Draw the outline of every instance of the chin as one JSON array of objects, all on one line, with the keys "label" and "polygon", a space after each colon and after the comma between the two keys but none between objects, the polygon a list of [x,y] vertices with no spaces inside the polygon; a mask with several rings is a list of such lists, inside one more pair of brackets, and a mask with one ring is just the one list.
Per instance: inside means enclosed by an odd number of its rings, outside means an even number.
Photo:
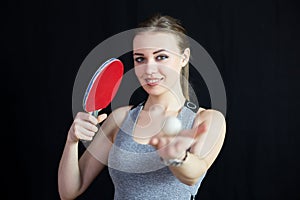
[{"label": "chin", "polygon": [[160,87],[152,88],[154,87],[143,86],[144,90],[150,95],[155,96],[159,96],[163,94],[165,91],[166,93],[166,90]]}]

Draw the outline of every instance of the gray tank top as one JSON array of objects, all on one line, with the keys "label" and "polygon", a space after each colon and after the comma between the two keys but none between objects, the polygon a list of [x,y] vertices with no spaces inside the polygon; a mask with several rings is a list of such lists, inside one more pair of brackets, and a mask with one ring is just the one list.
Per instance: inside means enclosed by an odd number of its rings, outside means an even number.
[{"label": "gray tank top", "polygon": [[[205,175],[205,173],[194,186],[190,186],[186,185],[179,181],[172,173],[169,168],[163,165],[154,147],[150,145],[140,144],[133,140],[132,134],[140,112],[143,108],[142,104],[130,110],[119,131],[116,137],[115,142],[111,149],[109,154],[108,165],[109,172],[115,187],[114,200],[132,200],[136,199],[141,200],[187,200],[196,195],[196,194]],[[196,108],[195,104],[187,101],[177,117],[181,120],[184,129],[188,129],[192,127],[196,113],[194,112]]]}]

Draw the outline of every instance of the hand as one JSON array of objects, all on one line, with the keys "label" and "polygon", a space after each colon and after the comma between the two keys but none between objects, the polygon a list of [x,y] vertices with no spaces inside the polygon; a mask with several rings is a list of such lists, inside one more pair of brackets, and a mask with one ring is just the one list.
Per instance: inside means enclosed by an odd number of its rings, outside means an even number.
[{"label": "hand", "polygon": [[99,118],[96,118],[90,114],[88,113],[82,112],[78,112],[72,124],[68,133],[68,136],[67,141],[76,142],[80,140],[84,140],[91,141],[93,138],[96,132],[98,131],[97,124],[100,123],[107,118],[107,114],[102,114],[97,117]]},{"label": "hand", "polygon": [[155,136],[150,139],[149,144],[155,147],[158,151],[159,156],[164,159],[168,160],[169,159],[183,159],[185,155],[186,150],[190,148],[201,135],[205,132],[206,132],[207,128],[206,122],[205,121],[196,127],[192,129],[184,130],[179,133],[175,136],[171,136],[167,135],[162,132]]}]

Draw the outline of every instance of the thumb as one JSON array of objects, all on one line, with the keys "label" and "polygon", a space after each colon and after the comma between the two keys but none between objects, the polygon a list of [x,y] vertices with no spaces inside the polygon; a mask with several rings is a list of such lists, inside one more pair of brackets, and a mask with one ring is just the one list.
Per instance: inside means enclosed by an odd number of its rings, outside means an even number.
[{"label": "thumb", "polygon": [[103,114],[102,114],[97,117],[98,123],[100,123],[106,119],[107,118],[107,114],[105,113]]},{"label": "thumb", "polygon": [[197,137],[206,132],[207,130],[207,123],[208,122],[204,121],[196,127],[196,137]]},{"label": "thumb", "polygon": [[202,123],[195,127],[191,129],[182,131],[180,134],[182,136],[193,138],[197,138],[198,137],[207,131],[207,125],[206,121],[203,121]]}]

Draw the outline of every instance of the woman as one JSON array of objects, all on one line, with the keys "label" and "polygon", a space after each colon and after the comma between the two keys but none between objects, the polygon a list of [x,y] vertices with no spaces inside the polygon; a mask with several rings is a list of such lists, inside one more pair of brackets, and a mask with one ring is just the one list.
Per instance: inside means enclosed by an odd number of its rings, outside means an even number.
[{"label": "woman", "polygon": [[[136,76],[143,88],[148,94],[147,100],[136,106],[127,106],[116,109],[109,116],[102,114],[97,119],[87,113],[80,112],[76,116],[69,132],[59,167],[58,178],[60,199],[73,199],[83,193],[95,178],[107,164],[115,187],[115,199],[181,199],[189,199],[195,196],[206,173],[220,152],[225,136],[225,120],[223,115],[215,110],[199,108],[189,101],[188,90],[188,66],[190,55],[190,51],[184,29],[178,21],[172,17],[156,15],[140,25],[141,29],[137,31],[133,41],[133,56]],[[162,131],[162,123],[168,116],[174,116],[181,120],[183,129],[175,136],[168,135]],[[82,156],[78,160],[78,144],[80,140],[93,140]],[[208,149],[204,144],[209,140],[210,135],[220,135]],[[98,131],[97,124],[103,122]]]}]

